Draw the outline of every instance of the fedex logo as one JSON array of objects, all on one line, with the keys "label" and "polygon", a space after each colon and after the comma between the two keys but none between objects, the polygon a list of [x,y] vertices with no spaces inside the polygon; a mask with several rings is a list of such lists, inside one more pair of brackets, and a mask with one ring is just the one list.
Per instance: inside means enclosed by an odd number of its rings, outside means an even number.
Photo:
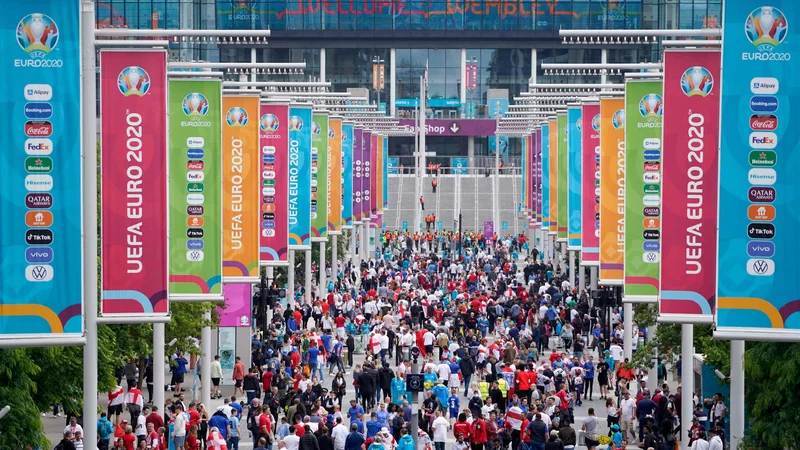
[{"label": "fedex logo", "polygon": [[53,144],[51,140],[46,138],[33,138],[31,139],[27,139],[24,144],[26,153],[33,156],[42,156],[51,155],[53,148]]},{"label": "fedex logo", "polygon": [[754,132],[750,134],[750,143],[752,148],[763,149],[774,149],[777,145],[777,135],[772,132]]}]

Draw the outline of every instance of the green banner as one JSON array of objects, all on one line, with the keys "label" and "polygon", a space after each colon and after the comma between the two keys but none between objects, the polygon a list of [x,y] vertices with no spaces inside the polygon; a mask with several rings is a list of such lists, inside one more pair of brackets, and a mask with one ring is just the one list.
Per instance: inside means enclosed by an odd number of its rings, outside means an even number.
[{"label": "green banner", "polygon": [[626,85],[625,98],[626,123],[625,128],[625,245],[624,272],[624,301],[634,303],[653,303],[658,300],[660,244],[661,152],[663,101],[663,85],[661,81],[628,81]]},{"label": "green banner", "polygon": [[568,144],[567,117],[565,113],[557,115],[557,129],[558,175],[557,194],[558,202],[557,221],[558,225],[557,234],[557,242],[567,242],[568,238],[568,180],[569,176],[568,171]]},{"label": "green banner", "polygon": [[169,298],[201,300],[216,300],[221,298],[222,249],[221,206],[222,167],[221,146],[221,81],[173,80],[169,82],[169,187]]},{"label": "green banner", "polygon": [[324,242],[327,238],[327,217],[328,213],[327,208],[328,186],[327,174],[328,170],[328,147],[329,117],[327,113],[315,112],[312,117],[312,149],[311,188],[312,192],[311,203],[311,242]]}]

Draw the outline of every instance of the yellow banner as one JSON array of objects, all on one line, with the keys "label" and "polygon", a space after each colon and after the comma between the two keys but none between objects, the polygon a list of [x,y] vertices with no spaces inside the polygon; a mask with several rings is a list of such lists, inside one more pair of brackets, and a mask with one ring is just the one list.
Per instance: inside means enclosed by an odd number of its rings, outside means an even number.
[{"label": "yellow banner", "polygon": [[329,122],[328,159],[328,234],[341,234],[342,226],[342,120],[337,118],[330,118]]},{"label": "yellow banner", "polygon": [[[256,96],[223,96],[222,152],[223,194],[222,198],[223,208],[223,282],[254,282],[259,280],[259,176],[259,118],[260,99]],[[201,193],[204,188],[201,183],[193,183]],[[189,164],[203,164],[201,160]]]},{"label": "yellow banner", "polygon": [[599,283],[606,285],[622,285],[624,280],[624,220],[625,152],[625,120],[624,99],[600,99],[600,119],[601,123],[600,144],[600,261]]},{"label": "yellow banner", "polygon": [[550,220],[549,235],[557,235],[558,225],[558,177],[558,132],[557,119],[549,120],[549,143],[550,147],[549,158],[549,182],[550,188],[549,192],[550,202]]}]

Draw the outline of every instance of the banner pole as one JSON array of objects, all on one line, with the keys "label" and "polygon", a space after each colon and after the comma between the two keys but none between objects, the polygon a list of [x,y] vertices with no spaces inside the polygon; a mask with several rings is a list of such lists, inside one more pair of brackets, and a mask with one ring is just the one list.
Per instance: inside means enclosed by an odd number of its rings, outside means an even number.
[{"label": "banner pole", "polygon": [[623,337],[624,343],[623,347],[624,353],[624,358],[630,362],[632,358],[632,344],[633,312],[632,303],[624,303],[623,306],[624,310],[623,315],[624,322]]},{"label": "banner pole", "polygon": [[738,448],[744,436],[745,424],[745,406],[744,402],[745,390],[745,372],[744,368],[745,340],[731,340],[730,384],[731,388],[730,397],[731,406],[730,411],[730,448],[734,449]]},{"label": "banner pole", "polygon": [[96,426],[97,416],[97,402],[98,342],[97,329],[98,291],[97,262],[97,219],[98,215],[97,200],[97,151],[96,142],[97,136],[95,110],[96,93],[95,52],[95,6],[93,0],[81,0],[82,97],[82,111],[83,207],[83,259],[84,271],[83,275],[84,313],[84,334],[86,338],[83,359],[83,399],[84,439],[87,444],[87,449],[96,448],[97,436]]},{"label": "banner pole", "polygon": [[338,235],[332,235],[332,243],[331,254],[332,252],[331,265],[332,269],[331,271],[331,275],[334,285],[338,279]]},{"label": "banner pole", "polygon": [[680,421],[681,427],[679,437],[681,444],[681,450],[689,450],[689,435],[688,431],[691,426],[693,416],[693,404],[692,400],[694,393],[693,345],[693,324],[681,324],[681,362],[682,366],[681,385],[681,397],[683,401],[681,402]]},{"label": "banner pole", "polygon": [[153,387],[154,391],[153,398],[153,405],[158,408],[159,415],[164,413],[165,395],[164,387],[165,383],[165,323],[155,323],[153,326]]},{"label": "banner pole", "polygon": [[312,251],[310,248],[305,251],[305,297],[304,302],[310,305],[312,304]]},{"label": "banner pole", "polygon": [[[214,359],[211,354],[211,336],[212,334],[210,325],[202,328],[201,335],[201,349],[202,355],[199,362],[201,365],[200,369],[201,381],[201,398],[204,405],[210,405],[211,397],[210,391],[211,387],[211,380],[210,378],[211,372],[210,368],[211,362]],[[207,323],[211,321],[211,316],[210,312],[203,313],[203,321]],[[163,386],[161,388],[163,391]]]},{"label": "banner pole", "polygon": [[290,249],[288,252],[288,260],[289,264],[287,272],[287,287],[286,292],[287,304],[287,308],[295,305],[294,300],[295,278],[295,251]]},{"label": "banner pole", "polygon": [[320,263],[318,268],[319,290],[319,296],[322,301],[326,301],[325,299],[327,296],[327,287],[326,264],[326,242],[322,240],[319,244],[319,257]]}]

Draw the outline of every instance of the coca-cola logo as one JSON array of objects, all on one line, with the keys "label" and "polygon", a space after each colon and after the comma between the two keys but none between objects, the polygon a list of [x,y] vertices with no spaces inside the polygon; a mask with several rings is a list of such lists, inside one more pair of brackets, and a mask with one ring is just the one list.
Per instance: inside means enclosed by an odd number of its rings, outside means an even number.
[{"label": "coca-cola logo", "polygon": [[52,126],[51,122],[47,121],[29,121],[25,123],[25,134],[30,137],[47,137],[52,135]]},{"label": "coca-cola logo", "polygon": [[750,125],[751,129],[759,131],[765,131],[776,130],[778,126],[778,120],[777,116],[773,115],[752,115],[750,118]]}]

